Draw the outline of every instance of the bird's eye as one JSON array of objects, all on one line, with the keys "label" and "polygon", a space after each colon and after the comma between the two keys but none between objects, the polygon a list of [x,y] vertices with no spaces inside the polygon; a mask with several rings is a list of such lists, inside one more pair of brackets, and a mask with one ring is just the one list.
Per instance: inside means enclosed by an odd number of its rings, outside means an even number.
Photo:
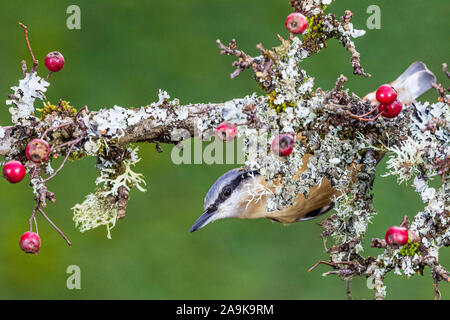
[{"label": "bird's eye", "polygon": [[223,191],[223,195],[226,197],[229,197],[231,195],[232,191],[230,187],[226,187]]}]

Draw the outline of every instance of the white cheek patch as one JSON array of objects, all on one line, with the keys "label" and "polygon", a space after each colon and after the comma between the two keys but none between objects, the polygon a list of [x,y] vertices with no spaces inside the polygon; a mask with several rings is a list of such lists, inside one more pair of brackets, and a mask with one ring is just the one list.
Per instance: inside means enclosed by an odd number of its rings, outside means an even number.
[{"label": "white cheek patch", "polygon": [[235,190],[229,198],[219,206],[218,211],[212,218],[211,221],[228,218],[239,217],[240,214],[242,210],[242,192],[244,191],[241,187],[239,190]]}]

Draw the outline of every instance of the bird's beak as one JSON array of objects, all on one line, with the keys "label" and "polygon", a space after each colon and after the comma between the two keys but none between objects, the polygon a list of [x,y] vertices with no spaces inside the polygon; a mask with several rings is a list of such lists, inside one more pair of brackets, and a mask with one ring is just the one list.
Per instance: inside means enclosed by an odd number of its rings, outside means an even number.
[{"label": "bird's beak", "polygon": [[189,231],[192,232],[193,232],[204,227],[205,226],[210,222],[211,222],[211,218],[218,212],[216,211],[205,211],[197,220],[192,226]]}]

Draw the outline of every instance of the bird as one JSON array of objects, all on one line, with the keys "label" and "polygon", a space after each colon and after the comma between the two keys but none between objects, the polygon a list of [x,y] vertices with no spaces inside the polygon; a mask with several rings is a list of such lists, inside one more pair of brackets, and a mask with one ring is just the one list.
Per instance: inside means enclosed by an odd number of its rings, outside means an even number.
[{"label": "bird", "polygon": [[[232,218],[251,219],[266,218],[286,225],[301,221],[307,221],[323,215],[333,209],[334,205],[333,199],[339,196],[340,192],[333,188],[329,180],[323,177],[321,184],[312,187],[307,197],[302,194],[296,196],[294,205],[269,213],[266,208],[267,202],[267,196],[263,194],[257,201],[252,201],[252,196],[247,189],[257,185],[267,187],[264,177],[257,170],[246,170],[235,168],[221,175],[211,186],[204,199],[204,212],[193,224],[189,231],[194,232],[217,220]],[[414,103],[415,99],[431,88],[436,82],[436,78],[423,62],[418,61],[413,63],[395,80],[389,84],[397,91],[398,98],[405,106]],[[297,176],[307,169],[307,163],[312,154],[307,154],[302,159],[303,163],[299,170]],[[364,101],[376,102],[375,92],[371,92],[364,97]]]}]

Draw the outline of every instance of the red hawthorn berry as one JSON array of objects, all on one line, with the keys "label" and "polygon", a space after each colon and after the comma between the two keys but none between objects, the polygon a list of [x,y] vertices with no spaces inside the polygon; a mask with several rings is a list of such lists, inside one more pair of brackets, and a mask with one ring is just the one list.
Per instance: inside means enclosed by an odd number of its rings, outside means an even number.
[{"label": "red hawthorn berry", "polygon": [[24,252],[29,253],[36,254],[40,251],[41,241],[39,235],[36,233],[32,232],[28,231],[30,232],[25,232],[21,237],[19,243],[20,247]]},{"label": "red hawthorn berry", "polygon": [[398,99],[390,104],[386,105],[380,104],[379,107],[379,112],[380,110],[382,116],[386,118],[393,118],[399,115],[402,110],[403,106],[401,102]]},{"label": "red hawthorn berry", "polygon": [[216,129],[216,135],[221,141],[225,142],[229,142],[233,140],[236,137],[237,133],[237,129],[235,125],[229,122],[225,121],[224,120]]},{"label": "red hawthorn berry", "polygon": [[25,152],[27,159],[35,163],[40,163],[47,160],[48,156],[50,152],[50,146],[45,140],[41,139],[35,139],[28,143]]},{"label": "red hawthorn berry", "polygon": [[295,143],[295,139],[293,135],[291,134],[278,134],[273,140],[271,145],[271,149],[274,154],[281,156],[287,156],[291,154]]},{"label": "red hawthorn berry", "polygon": [[307,25],[307,20],[306,18],[303,14],[296,12],[289,14],[288,16],[285,23],[286,29],[290,32],[295,34],[299,34],[303,33],[306,29]]},{"label": "red hawthorn berry", "polygon": [[22,181],[25,176],[26,172],[24,165],[20,162],[15,160],[12,160],[5,164],[3,171],[4,177],[11,183],[17,183],[21,181]]},{"label": "red hawthorn berry", "polygon": [[391,226],[387,231],[385,236],[385,240],[388,245],[397,246],[401,246],[407,243],[408,241],[408,230],[405,228],[395,226]]},{"label": "red hawthorn berry", "polygon": [[45,65],[49,71],[53,72],[57,72],[61,70],[64,66],[65,62],[64,58],[61,53],[57,51],[53,51],[53,52],[48,53],[45,58]]},{"label": "red hawthorn berry", "polygon": [[376,92],[376,100],[382,104],[387,105],[393,103],[397,98],[397,93],[395,89],[391,86],[387,84],[384,84],[379,87]]}]

